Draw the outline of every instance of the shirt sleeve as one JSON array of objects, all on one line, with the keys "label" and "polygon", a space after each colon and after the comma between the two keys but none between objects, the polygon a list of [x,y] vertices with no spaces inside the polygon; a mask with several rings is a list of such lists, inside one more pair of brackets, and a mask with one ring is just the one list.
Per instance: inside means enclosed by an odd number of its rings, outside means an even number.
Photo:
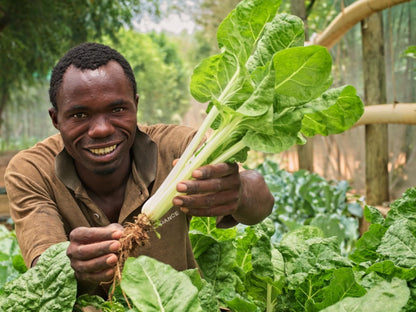
[{"label": "shirt sleeve", "polygon": [[15,226],[17,240],[27,267],[30,267],[34,259],[42,253],[49,247],[60,242],[67,240],[63,223],[53,198],[53,193],[48,184],[51,183],[42,174],[42,168],[39,168],[28,155],[24,156],[18,154],[10,161],[5,174],[5,182],[7,193],[9,200],[10,214]]}]

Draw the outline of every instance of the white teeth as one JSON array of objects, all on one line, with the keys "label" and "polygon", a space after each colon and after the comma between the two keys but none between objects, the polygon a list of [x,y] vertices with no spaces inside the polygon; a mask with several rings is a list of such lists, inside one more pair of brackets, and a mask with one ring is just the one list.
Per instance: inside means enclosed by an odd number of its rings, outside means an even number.
[{"label": "white teeth", "polygon": [[115,150],[115,149],[117,145],[113,145],[113,146],[106,147],[104,148],[94,149],[90,149],[90,152],[97,155],[104,155],[109,153]]}]

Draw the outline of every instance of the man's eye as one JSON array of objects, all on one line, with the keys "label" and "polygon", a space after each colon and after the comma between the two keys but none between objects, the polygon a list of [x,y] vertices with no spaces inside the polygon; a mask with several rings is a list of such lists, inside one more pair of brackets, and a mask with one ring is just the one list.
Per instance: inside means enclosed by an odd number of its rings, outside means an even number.
[{"label": "man's eye", "polygon": [[71,116],[74,118],[80,119],[82,118],[86,118],[87,116],[87,114],[80,112],[82,113],[76,113]]},{"label": "man's eye", "polygon": [[114,108],[113,111],[113,112],[118,113],[116,112],[121,112],[125,110],[123,107],[116,107],[118,108]]}]

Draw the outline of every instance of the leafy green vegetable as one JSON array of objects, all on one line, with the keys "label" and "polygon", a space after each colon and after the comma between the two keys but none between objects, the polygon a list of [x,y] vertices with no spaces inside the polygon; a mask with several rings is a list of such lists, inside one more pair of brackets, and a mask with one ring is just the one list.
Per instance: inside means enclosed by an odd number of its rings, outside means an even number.
[{"label": "leafy green vegetable", "polygon": [[183,311],[202,311],[198,298],[198,289],[193,286],[189,277],[184,273],[178,272],[171,267],[161,263],[155,259],[144,256],[136,258],[129,258],[126,262],[121,283],[121,287],[129,297],[136,308],[140,311],[152,312],[153,311],[164,311],[168,312]]},{"label": "leafy green vegetable", "polygon": [[354,298],[348,297],[329,307],[321,311],[329,312],[348,311],[366,312],[367,311],[390,311],[388,312],[402,311],[402,309],[406,304],[409,299],[409,293],[410,293],[405,281],[394,278],[391,282],[383,281],[369,290],[365,295],[358,298]]},{"label": "leafy green vegetable", "polygon": [[23,258],[20,253],[20,249],[17,243],[16,237],[14,231],[9,231],[5,226],[1,225],[0,228],[0,292],[5,284],[17,278],[20,274],[24,273],[27,269],[24,262]]},{"label": "leafy green vegetable", "polygon": [[14,280],[6,284],[0,296],[0,311],[45,311],[72,311],[75,302],[77,290],[77,283],[72,269],[69,263],[69,259],[66,255],[66,250],[69,243],[65,242],[49,247],[41,256],[35,267],[32,268]]},{"label": "leafy green vegetable", "polygon": [[[270,218],[255,226],[240,226],[230,229],[216,229],[214,218],[193,218],[190,235],[195,254],[204,278],[200,277],[198,270],[177,272],[167,265],[145,256],[127,260],[121,286],[133,304],[132,308],[127,307],[120,289],[116,290],[115,299],[112,303],[97,297],[84,295],[78,298],[75,307],[76,282],[66,254],[67,242],[53,246],[44,253],[36,266],[12,281],[6,284],[0,298],[0,311],[40,311],[81,311],[80,307],[93,306],[105,312],[146,311],[218,311],[220,306],[235,311],[253,311],[257,312],[288,311],[413,311],[416,303],[416,269],[413,246],[416,211],[412,209],[416,199],[416,187],[405,192],[402,197],[393,203],[385,221],[378,219],[376,210],[367,205],[365,214],[378,223],[371,224],[370,229],[357,242],[355,251],[348,257],[342,256],[337,237],[327,237],[322,229],[314,226],[302,226],[283,235],[282,239],[277,243],[272,239],[276,227]],[[0,241],[6,241],[5,245],[14,246],[10,241],[14,236],[4,235]],[[407,250],[404,241],[409,242]]]},{"label": "leafy green vegetable", "polygon": [[[193,170],[207,163],[217,163],[227,161],[245,161],[248,149],[274,153],[283,151],[297,143],[303,143],[302,135],[307,136],[318,134],[327,135],[341,132],[351,127],[363,113],[363,104],[351,86],[328,90],[332,83],[331,72],[332,59],[326,48],[319,46],[303,46],[304,42],[303,24],[300,19],[284,14],[276,14],[280,1],[266,0],[246,0],[239,3],[235,9],[223,20],[218,29],[217,38],[221,53],[204,59],[194,70],[190,84],[191,95],[200,102],[209,102],[208,114],[192,141],[171,172],[154,195],[145,204],[142,211],[152,221],[157,221],[172,205],[172,198],[177,195],[176,186],[179,181],[190,178]],[[205,143],[202,143],[210,127],[214,130]]]},{"label": "leafy green vegetable", "polygon": [[287,232],[298,228],[304,225],[314,225],[322,230],[325,237],[336,236],[345,255],[351,252],[355,243],[359,236],[358,227],[358,220],[363,214],[361,205],[357,202],[351,201],[347,197],[347,192],[351,189],[346,181],[329,181],[315,173],[313,173],[303,170],[298,171],[293,174],[279,168],[278,164],[269,160],[266,160],[256,168],[263,176],[275,199],[273,211],[270,217],[275,222],[276,228],[276,232],[274,238],[277,242],[281,240],[282,235]]}]

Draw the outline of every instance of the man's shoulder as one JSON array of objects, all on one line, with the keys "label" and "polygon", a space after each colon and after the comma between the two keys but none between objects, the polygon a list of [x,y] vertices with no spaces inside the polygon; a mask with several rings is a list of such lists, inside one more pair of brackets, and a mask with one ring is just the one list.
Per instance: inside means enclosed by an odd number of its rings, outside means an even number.
[{"label": "man's shoulder", "polygon": [[147,134],[151,137],[154,138],[170,136],[181,135],[185,136],[192,135],[195,131],[195,129],[187,126],[172,124],[156,124],[152,125],[139,125],[139,130]]},{"label": "man's shoulder", "polygon": [[32,166],[36,167],[55,166],[54,159],[58,153],[62,151],[63,147],[62,139],[60,134],[55,134],[37,143],[33,146],[27,149],[21,151],[16,154],[9,162],[8,167],[13,167],[17,168],[22,167],[24,163],[28,163]]},{"label": "man's shoulder", "polygon": [[196,129],[187,126],[170,124],[156,124],[147,126],[139,125],[139,130],[149,135],[152,140],[158,144],[179,145],[187,145],[194,135],[196,131]]}]

